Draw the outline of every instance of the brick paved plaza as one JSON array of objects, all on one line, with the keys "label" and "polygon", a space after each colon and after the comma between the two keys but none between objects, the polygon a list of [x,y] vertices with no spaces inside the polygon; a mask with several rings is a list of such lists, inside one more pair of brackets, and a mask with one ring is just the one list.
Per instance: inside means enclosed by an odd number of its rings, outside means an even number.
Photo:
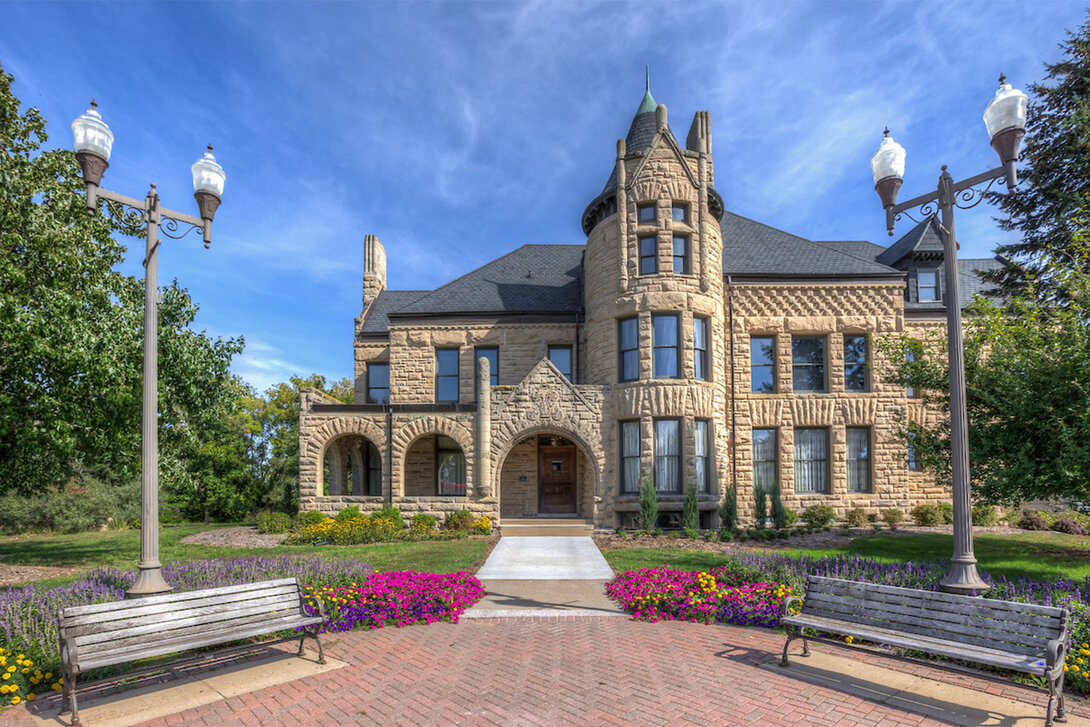
[{"label": "brick paved plaza", "polygon": [[[980,712],[979,724],[1041,724],[1044,701],[1043,692],[873,656],[863,657],[880,668],[872,674],[862,662],[852,677],[828,672],[829,679],[845,681],[839,689],[804,680],[805,672],[819,660],[848,656],[836,646],[817,645],[814,661],[796,659],[788,671],[775,665],[783,637],[760,629],[680,623],[641,623],[622,617],[569,617],[549,619],[505,618],[328,635],[327,652],[349,666],[196,708],[148,724],[230,726],[319,724],[406,725],[861,725],[872,726],[970,724],[964,715],[956,722],[927,716],[945,708],[941,701],[920,699],[920,709],[895,708],[867,700],[863,695],[880,692],[894,669],[907,680],[912,674],[1019,700],[1017,715]],[[0,716],[0,725],[24,723],[28,714],[22,709]],[[1087,714],[1080,700],[1071,698],[1071,725],[1085,724],[1079,716]]]}]

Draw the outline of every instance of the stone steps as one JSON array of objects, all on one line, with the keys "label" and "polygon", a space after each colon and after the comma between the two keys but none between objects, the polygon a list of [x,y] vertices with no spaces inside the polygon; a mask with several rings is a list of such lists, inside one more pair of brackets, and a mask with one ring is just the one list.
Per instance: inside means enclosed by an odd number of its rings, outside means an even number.
[{"label": "stone steps", "polygon": [[504,518],[499,525],[500,535],[506,537],[548,536],[567,537],[589,536],[593,534],[593,526],[589,520],[573,518],[526,518],[522,519]]}]

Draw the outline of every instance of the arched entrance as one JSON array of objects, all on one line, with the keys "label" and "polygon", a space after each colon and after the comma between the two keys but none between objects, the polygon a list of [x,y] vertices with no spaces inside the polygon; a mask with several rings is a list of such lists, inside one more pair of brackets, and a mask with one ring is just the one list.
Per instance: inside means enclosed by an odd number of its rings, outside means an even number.
[{"label": "arched entrance", "polygon": [[328,496],[352,495],[357,496],[382,496],[382,462],[380,453],[375,444],[366,438],[355,434],[349,434],[334,438],[326,446],[323,458],[319,484],[319,493]]},{"label": "arched entrance", "polygon": [[552,517],[590,517],[593,509],[594,473],[586,454],[576,442],[561,434],[544,432],[521,437],[508,450],[500,468],[498,482],[501,517],[518,518],[543,516]]}]

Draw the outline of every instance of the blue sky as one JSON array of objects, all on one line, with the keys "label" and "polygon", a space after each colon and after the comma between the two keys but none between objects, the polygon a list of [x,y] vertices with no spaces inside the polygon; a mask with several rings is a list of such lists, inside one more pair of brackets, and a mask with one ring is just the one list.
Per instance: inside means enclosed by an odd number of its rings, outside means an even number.
[{"label": "blue sky", "polygon": [[[1058,43],[1087,17],[1081,2],[564,2],[114,3],[0,2],[0,64],[15,77],[14,92],[49,120],[50,146],[71,147],[70,122],[95,97],[116,138],[104,186],[138,198],[155,182],[165,206],[195,214],[189,167],[210,140],[228,176],[209,251],[192,236],[160,250],[160,279],[177,278],[201,306],[195,326],[221,336],[245,335],[246,349],[234,369],[260,390],[294,374],[352,375],[352,320],[361,310],[363,235],[376,233],[388,250],[390,289],[431,289],[525,243],[583,243],[579,215],[608,179],[618,138],[624,135],[643,94],[644,64],[650,64],[653,95],[668,107],[672,129],[683,137],[696,110],[711,111],[717,187],[729,210],[813,239],[863,239],[888,244],[868,162],[887,124],[909,153],[902,199],[934,189],[942,163],[960,178],[997,165],[980,116],[1002,71],[1021,89],[1043,77],[1042,63],[1060,58]],[[963,256],[984,257],[1003,237],[983,205],[957,217]],[[124,272],[141,275],[142,248],[131,245]]]}]

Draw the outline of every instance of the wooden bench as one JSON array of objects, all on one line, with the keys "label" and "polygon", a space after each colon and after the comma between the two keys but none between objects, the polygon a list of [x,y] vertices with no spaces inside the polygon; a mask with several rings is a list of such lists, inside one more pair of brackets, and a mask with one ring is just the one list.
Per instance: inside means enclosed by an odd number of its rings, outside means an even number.
[{"label": "wooden bench", "polygon": [[[1067,609],[904,588],[808,575],[804,599],[792,597],[785,602],[782,622],[789,630],[780,665],[788,667],[788,648],[793,639],[803,638],[803,656],[809,656],[808,637],[802,630],[806,628],[847,636],[889,646],[926,652],[938,656],[1043,676],[1047,681],[1050,695],[1046,712],[1046,725],[1052,725],[1054,703],[1058,700],[1056,721],[1066,722],[1063,691],[1065,654],[1070,628],[1070,615]],[[793,604],[801,600],[801,611],[791,614]]]},{"label": "wooden bench", "polygon": [[303,628],[302,632],[282,640],[300,639],[298,656],[303,656],[305,638],[313,639],[317,645],[320,663],[326,663],[316,629],[326,617],[320,601],[315,615],[311,606],[305,603],[300,585],[295,577],[227,587],[153,596],[122,601],[61,609],[58,615],[61,660],[64,676],[64,712],[71,708],[73,725],[80,725],[76,695],[76,676],[89,670],[204,647],[218,645],[276,632]]}]

